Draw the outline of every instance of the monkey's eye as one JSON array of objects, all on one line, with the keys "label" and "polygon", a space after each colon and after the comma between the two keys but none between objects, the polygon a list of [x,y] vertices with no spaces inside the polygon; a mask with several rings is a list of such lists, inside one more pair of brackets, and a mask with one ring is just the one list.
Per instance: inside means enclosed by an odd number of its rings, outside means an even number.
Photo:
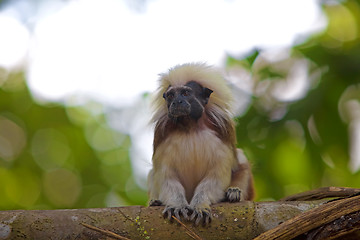
[{"label": "monkey's eye", "polygon": [[189,96],[190,92],[187,90],[183,90],[181,93],[181,95],[185,97],[188,96]]},{"label": "monkey's eye", "polygon": [[166,97],[168,100],[172,100],[174,97],[174,93],[171,92],[167,94]]}]

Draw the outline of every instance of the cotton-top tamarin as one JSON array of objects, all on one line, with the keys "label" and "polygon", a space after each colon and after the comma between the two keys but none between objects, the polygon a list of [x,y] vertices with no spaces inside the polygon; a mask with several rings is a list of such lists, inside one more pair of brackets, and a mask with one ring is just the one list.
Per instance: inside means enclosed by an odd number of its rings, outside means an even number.
[{"label": "cotton-top tamarin", "polygon": [[252,200],[254,196],[253,179],[249,163],[241,150],[236,148],[236,140],[234,124],[231,113],[232,93],[221,73],[215,69],[204,64],[194,63],[175,66],[166,73],[160,75],[160,86],[155,95],[153,104],[155,109],[153,120],[155,127],[153,146],[153,168],[148,175],[148,185],[150,201],[149,206],[166,205],[163,214],[169,219],[173,216],[184,219],[194,221],[196,225],[200,223],[207,224],[211,221],[211,214],[210,205],[222,201],[237,202],[243,200]]}]

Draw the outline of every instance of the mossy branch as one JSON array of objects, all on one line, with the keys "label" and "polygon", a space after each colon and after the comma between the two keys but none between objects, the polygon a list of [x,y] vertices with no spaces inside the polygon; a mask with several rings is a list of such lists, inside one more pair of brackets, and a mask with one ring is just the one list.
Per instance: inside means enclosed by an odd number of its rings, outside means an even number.
[{"label": "mossy branch", "polygon": [[[162,213],[163,207],[151,207],[135,206],[111,208],[59,210],[16,210],[0,212],[0,239],[173,239],[251,239],[258,237],[257,239],[289,239],[293,238],[304,239],[308,236],[312,236],[312,239],[319,239],[323,236],[328,239],[335,239],[343,237],[360,236],[360,196],[358,196],[360,189],[350,189],[347,194],[340,194],[345,198],[334,200],[256,202],[222,203],[212,206],[213,221],[206,227],[196,227],[187,222],[180,224],[175,220],[171,223],[163,218]],[[327,188],[326,197],[332,197],[331,191],[336,190],[341,191],[345,188]],[[308,192],[307,195],[314,194],[314,192]],[[290,199],[296,200],[296,196]]]}]

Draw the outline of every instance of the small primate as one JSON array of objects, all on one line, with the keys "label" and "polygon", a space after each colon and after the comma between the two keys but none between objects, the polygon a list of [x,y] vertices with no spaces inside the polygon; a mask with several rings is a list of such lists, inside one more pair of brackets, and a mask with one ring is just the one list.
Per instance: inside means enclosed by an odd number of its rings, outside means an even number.
[{"label": "small primate", "polygon": [[222,75],[215,69],[204,64],[186,64],[173,67],[168,73],[160,75],[160,86],[155,95],[153,104],[155,108],[153,119],[155,126],[152,163],[153,167],[148,176],[148,185],[150,201],[148,205],[153,206],[165,205],[163,215],[169,219],[173,216],[187,220],[194,221],[196,225],[200,223],[207,224],[211,221],[211,212],[210,205],[222,201],[237,202],[243,200],[253,200],[254,194],[253,179],[250,166],[245,156],[241,150],[236,148],[236,140],[234,124],[231,113],[232,96],[231,91]]}]

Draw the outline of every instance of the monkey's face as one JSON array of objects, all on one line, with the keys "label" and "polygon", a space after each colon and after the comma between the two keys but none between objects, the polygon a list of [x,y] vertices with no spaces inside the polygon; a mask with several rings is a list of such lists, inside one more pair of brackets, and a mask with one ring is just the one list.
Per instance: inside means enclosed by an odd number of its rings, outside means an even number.
[{"label": "monkey's face", "polygon": [[167,90],[163,95],[163,96],[167,103],[168,111],[168,116],[173,119],[177,119],[181,117],[189,117],[196,120],[201,117],[204,110],[205,106],[208,102],[210,95],[213,91],[207,88],[202,87],[201,85],[194,81],[191,81],[183,86],[179,86],[175,87],[170,86]]}]

